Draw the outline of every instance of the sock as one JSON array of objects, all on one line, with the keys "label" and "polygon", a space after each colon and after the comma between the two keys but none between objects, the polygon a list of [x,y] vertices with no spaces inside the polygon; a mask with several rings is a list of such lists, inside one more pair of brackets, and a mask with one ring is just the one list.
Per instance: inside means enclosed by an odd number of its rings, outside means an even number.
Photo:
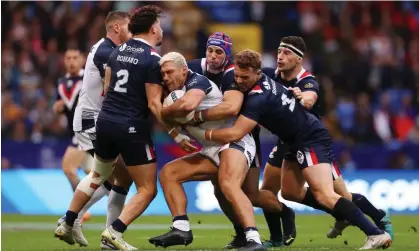
[{"label": "sock", "polygon": [[352,202],[342,197],[337,201],[337,202],[332,210],[338,212],[341,216],[346,216],[346,220],[348,221],[352,224],[358,227],[368,236],[374,235],[378,235],[383,233],[383,231],[381,230],[368,219],[366,217],[358,207]]},{"label": "sock", "polygon": [[128,191],[125,188],[117,186],[114,185],[111,190],[109,194],[108,202],[107,207],[107,218],[106,227],[109,227],[113,221],[115,221],[120,215],[124,206]]},{"label": "sock", "polygon": [[360,194],[354,193],[352,193],[352,202],[355,203],[358,208],[365,214],[372,218],[375,223],[376,224],[380,223],[381,219],[385,216],[385,212],[374,207],[366,197]]},{"label": "sock", "polygon": [[319,203],[318,202],[315,198],[310,187],[307,187],[307,189],[306,194],[304,198],[301,202],[303,204],[311,207],[315,209],[321,210],[327,213],[332,215],[336,220],[337,221],[342,221],[346,218],[345,217],[336,212],[325,207]]},{"label": "sock", "polygon": [[68,210],[66,213],[66,217],[65,221],[67,224],[68,225],[72,227],[73,226],[78,214],[75,212]]},{"label": "sock", "polygon": [[246,239],[249,243],[250,240],[252,240],[257,243],[261,244],[260,236],[256,227],[249,227],[244,229],[244,232],[246,236]]},{"label": "sock", "polygon": [[179,216],[175,216],[173,219],[173,227],[179,230],[184,231],[190,231],[190,226],[189,219],[187,215],[183,215]]},{"label": "sock", "polygon": [[281,219],[282,211],[281,213],[275,212],[271,212],[264,210],[263,211],[270,233],[270,240],[275,241],[282,241],[282,236]]},{"label": "sock", "polygon": [[125,225],[119,218],[115,220],[112,224],[113,229],[121,233],[124,233],[126,231],[127,227],[127,225]]},{"label": "sock", "polygon": [[234,228],[236,233],[236,236],[241,237],[245,238],[243,237],[245,237],[244,233],[244,229],[240,226],[242,225],[234,224]]},{"label": "sock", "polygon": [[87,212],[90,207],[94,205],[94,204],[105,196],[109,194],[109,190],[105,187],[105,184],[104,184],[98,188],[93,194],[91,198],[82,209],[79,213],[77,219],[80,220],[82,219],[83,215]]}]

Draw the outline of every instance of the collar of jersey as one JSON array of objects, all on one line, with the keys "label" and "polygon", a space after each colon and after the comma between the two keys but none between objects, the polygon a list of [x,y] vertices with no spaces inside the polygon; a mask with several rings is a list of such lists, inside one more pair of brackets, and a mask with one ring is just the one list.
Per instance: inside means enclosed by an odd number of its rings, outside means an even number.
[{"label": "collar of jersey", "polygon": [[152,47],[150,43],[145,40],[141,38],[132,38],[132,39],[143,42],[144,43],[150,46],[151,47]]},{"label": "collar of jersey", "polygon": [[113,39],[108,38],[110,37],[105,37],[104,39],[110,42],[114,48],[117,46],[112,40]]}]

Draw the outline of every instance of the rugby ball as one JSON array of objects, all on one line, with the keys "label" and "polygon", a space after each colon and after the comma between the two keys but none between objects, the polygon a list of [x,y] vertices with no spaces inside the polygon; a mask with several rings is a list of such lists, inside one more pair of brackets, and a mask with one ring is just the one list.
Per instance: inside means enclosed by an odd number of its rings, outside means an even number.
[{"label": "rugby ball", "polygon": [[[177,100],[184,96],[185,92],[182,90],[174,90],[176,91],[172,91],[165,99],[163,105],[163,107],[167,107],[172,105]],[[185,123],[190,120],[193,119],[195,112],[196,111],[192,111],[185,117],[174,118],[175,121],[179,123]]]}]

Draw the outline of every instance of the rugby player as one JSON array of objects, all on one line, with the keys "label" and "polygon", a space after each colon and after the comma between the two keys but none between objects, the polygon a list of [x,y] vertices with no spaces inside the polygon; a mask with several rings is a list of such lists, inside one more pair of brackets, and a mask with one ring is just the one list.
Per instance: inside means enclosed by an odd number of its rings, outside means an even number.
[{"label": "rugby player", "polygon": [[[234,81],[234,63],[232,57],[232,43],[230,38],[225,34],[221,32],[216,32],[209,36],[207,43],[206,58],[192,60],[188,64],[190,69],[200,74],[204,75],[217,84],[223,93],[224,97],[222,103],[206,111],[195,114],[195,120],[200,122],[207,121],[224,119],[235,116],[239,113],[243,99],[243,94],[236,88],[232,88]],[[260,156],[259,127],[255,127],[252,133],[256,143],[257,154],[253,163],[247,174],[246,180],[243,185],[243,190],[249,198],[254,206],[265,208],[265,210],[271,217],[267,218],[267,222],[270,229],[271,237],[272,241],[264,242],[264,245],[268,247],[275,247],[282,246],[283,240],[281,225],[281,218],[284,231],[285,244],[289,245],[293,242],[296,236],[295,229],[295,214],[292,209],[279,201],[276,195],[268,191],[259,192]],[[244,230],[233,214],[230,204],[225,199],[219,188],[218,183],[214,182],[215,194],[223,211],[228,217],[233,224],[236,234],[231,242],[224,247],[228,249],[239,248],[246,245],[246,239],[244,234]]]},{"label": "rugby player", "polygon": [[293,91],[274,81],[261,72],[261,56],[256,52],[249,50],[245,50],[238,53],[235,59],[235,81],[240,91],[247,92],[241,114],[232,128],[205,131],[205,139],[220,143],[226,143],[233,142],[247,134],[259,123],[270,131],[290,147],[290,152],[294,154],[300,166],[288,162],[285,158],[283,162],[282,191],[290,191],[294,190],[301,191],[305,180],[312,189],[315,199],[322,205],[335,213],[340,215],[352,224],[359,227],[368,237],[362,249],[371,249],[381,247],[386,248],[390,246],[392,242],[391,236],[368,220],[357,206],[352,202],[342,197],[334,192],[332,175],[330,169],[334,159],[333,152],[331,148],[331,139],[327,130],[318,118],[310,113],[295,99]]},{"label": "rugby player", "polygon": [[[306,48],[304,41],[301,37],[289,36],[282,39],[278,49],[277,68],[263,68],[262,70],[267,76],[286,87],[293,89],[296,97],[306,109],[319,118],[322,116],[320,94],[320,86],[314,76],[302,67],[302,62]],[[367,215],[371,217],[377,226],[389,233],[393,237],[392,225],[388,213],[374,207],[365,196],[355,193],[350,193],[347,188],[335,160],[333,160],[332,171],[334,189],[336,193],[353,202]],[[283,159],[297,163],[295,156],[289,153],[289,147],[278,140],[277,147],[274,148],[269,156],[268,161],[265,167],[261,190],[269,190],[277,195],[281,187],[281,168]],[[320,210],[328,211],[315,200],[313,192],[310,187],[303,187],[303,191],[293,190],[283,191],[284,200],[285,199],[301,203]],[[329,211],[336,218],[335,226],[327,233],[327,238],[336,238],[350,224],[339,216]],[[264,210],[265,217],[268,221],[270,214]]]},{"label": "rugby player", "polygon": [[[105,20],[106,37],[98,41],[91,49],[86,62],[84,79],[78,103],[75,112],[73,123],[73,127],[80,149],[94,155],[94,143],[96,136],[95,123],[101,107],[104,96],[104,81],[105,69],[109,56],[118,45],[126,41],[131,37],[131,33],[128,31],[129,13],[120,11],[113,11],[108,14]],[[110,179],[104,182],[103,186],[96,190],[92,197],[79,214],[91,207],[105,195],[109,195],[107,208],[107,219],[106,226],[108,227],[120,214],[124,205],[128,190],[132,182],[123,162],[122,158],[118,158],[113,173],[115,179]],[[72,228],[75,241],[81,244],[83,240],[81,233]],[[101,249],[115,249],[108,243],[102,240]]]},{"label": "rugby player", "polygon": [[94,191],[108,179],[112,172],[113,163],[120,153],[137,188],[137,192],[124,208],[120,216],[102,234],[102,238],[119,250],[138,250],[123,240],[123,235],[128,225],[144,212],[157,193],[156,183],[157,169],[153,143],[151,138],[152,122],[150,118],[150,111],[161,121],[160,112],[162,91],[160,69],[158,62],[160,57],[153,47],[161,45],[163,34],[159,20],[161,11],[157,6],[148,5],[138,9],[131,15],[128,27],[133,37],[115,49],[108,60],[105,71],[105,97],[96,122],[95,163],[94,171],[80,182],[66,215],[66,221],[55,230],[58,237],[67,242],[71,242],[72,237],[71,230],[78,213],[91,197]]},{"label": "rugby player", "polygon": [[[66,114],[68,130],[71,132],[72,137],[72,141],[66,150],[62,160],[62,168],[70,183],[74,191],[80,181],[77,172],[78,167],[82,167],[85,173],[89,173],[93,163],[93,158],[79,148],[79,143],[73,132],[73,125],[72,123],[82,86],[84,71],[82,68],[82,57],[81,52],[77,49],[67,49],[64,55],[64,63],[66,70],[66,75],[58,80],[57,91],[58,92],[57,99],[53,106],[53,111],[57,114]],[[89,212],[86,212],[80,215],[84,217],[81,220],[90,218]],[[79,226],[81,221],[77,221],[77,229]]]},{"label": "rugby player", "polygon": [[[223,165],[232,165],[224,162],[219,157],[230,150],[230,154],[234,154],[235,168],[246,172],[255,157],[255,143],[251,135],[247,135],[235,142],[225,145],[209,142],[201,138],[197,137],[196,130],[201,131],[208,128],[214,129],[233,125],[235,118],[203,123],[198,128],[192,127],[187,128],[188,132],[193,136],[204,146],[200,153],[195,153],[173,161],[165,165],[159,175],[160,180],[166,200],[173,216],[173,228],[167,233],[150,239],[149,242],[157,246],[187,245],[192,242],[193,237],[186,211],[187,199],[182,186],[183,182],[198,180],[210,180],[216,178],[218,171],[223,172]],[[171,105],[162,109],[162,118],[169,122],[178,117],[185,117],[188,113],[207,109],[221,103],[223,96],[217,85],[206,77],[189,70],[185,59],[180,53],[172,52],[163,56],[160,62],[164,82],[169,91],[180,90],[186,91],[184,95]],[[258,232],[254,222],[247,226],[247,236],[250,244],[245,250],[265,250],[261,244]],[[245,175],[237,179],[243,181]]]},{"label": "rugby player", "polygon": [[67,118],[68,129],[72,135],[72,143],[67,148],[62,160],[62,168],[69,181],[74,191],[80,181],[76,172],[81,165],[87,174],[90,171],[89,158],[84,151],[78,149],[78,143],[73,131],[73,125],[72,123],[82,84],[84,72],[82,68],[82,63],[81,52],[77,49],[67,49],[64,55],[64,63],[66,70],[66,75],[58,80],[57,91],[58,92],[57,99],[53,106],[53,111],[58,114],[64,113]]}]

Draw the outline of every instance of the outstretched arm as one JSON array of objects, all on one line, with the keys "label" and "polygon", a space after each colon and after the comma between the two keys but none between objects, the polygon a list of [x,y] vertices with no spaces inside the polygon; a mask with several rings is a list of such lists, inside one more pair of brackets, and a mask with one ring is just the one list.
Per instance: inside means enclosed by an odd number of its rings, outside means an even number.
[{"label": "outstretched arm", "polygon": [[185,116],[192,111],[196,109],[205,97],[205,95],[206,95],[204,91],[199,89],[193,89],[188,91],[187,91],[183,97],[179,99],[174,103],[170,106],[166,107],[163,108],[161,112],[163,119],[168,120],[172,119],[172,118]]},{"label": "outstretched arm", "polygon": [[239,114],[243,101],[244,95],[242,92],[235,90],[227,91],[224,94],[223,102],[212,108],[195,113],[194,118],[195,121],[200,122],[218,120],[226,119],[232,117],[236,116]]},{"label": "outstretched arm", "polygon": [[214,130],[205,130],[205,139],[219,143],[224,144],[238,141],[246,135],[250,133],[254,127],[256,127],[258,123],[254,120],[250,119],[243,115],[240,115],[233,127],[229,128]]}]

